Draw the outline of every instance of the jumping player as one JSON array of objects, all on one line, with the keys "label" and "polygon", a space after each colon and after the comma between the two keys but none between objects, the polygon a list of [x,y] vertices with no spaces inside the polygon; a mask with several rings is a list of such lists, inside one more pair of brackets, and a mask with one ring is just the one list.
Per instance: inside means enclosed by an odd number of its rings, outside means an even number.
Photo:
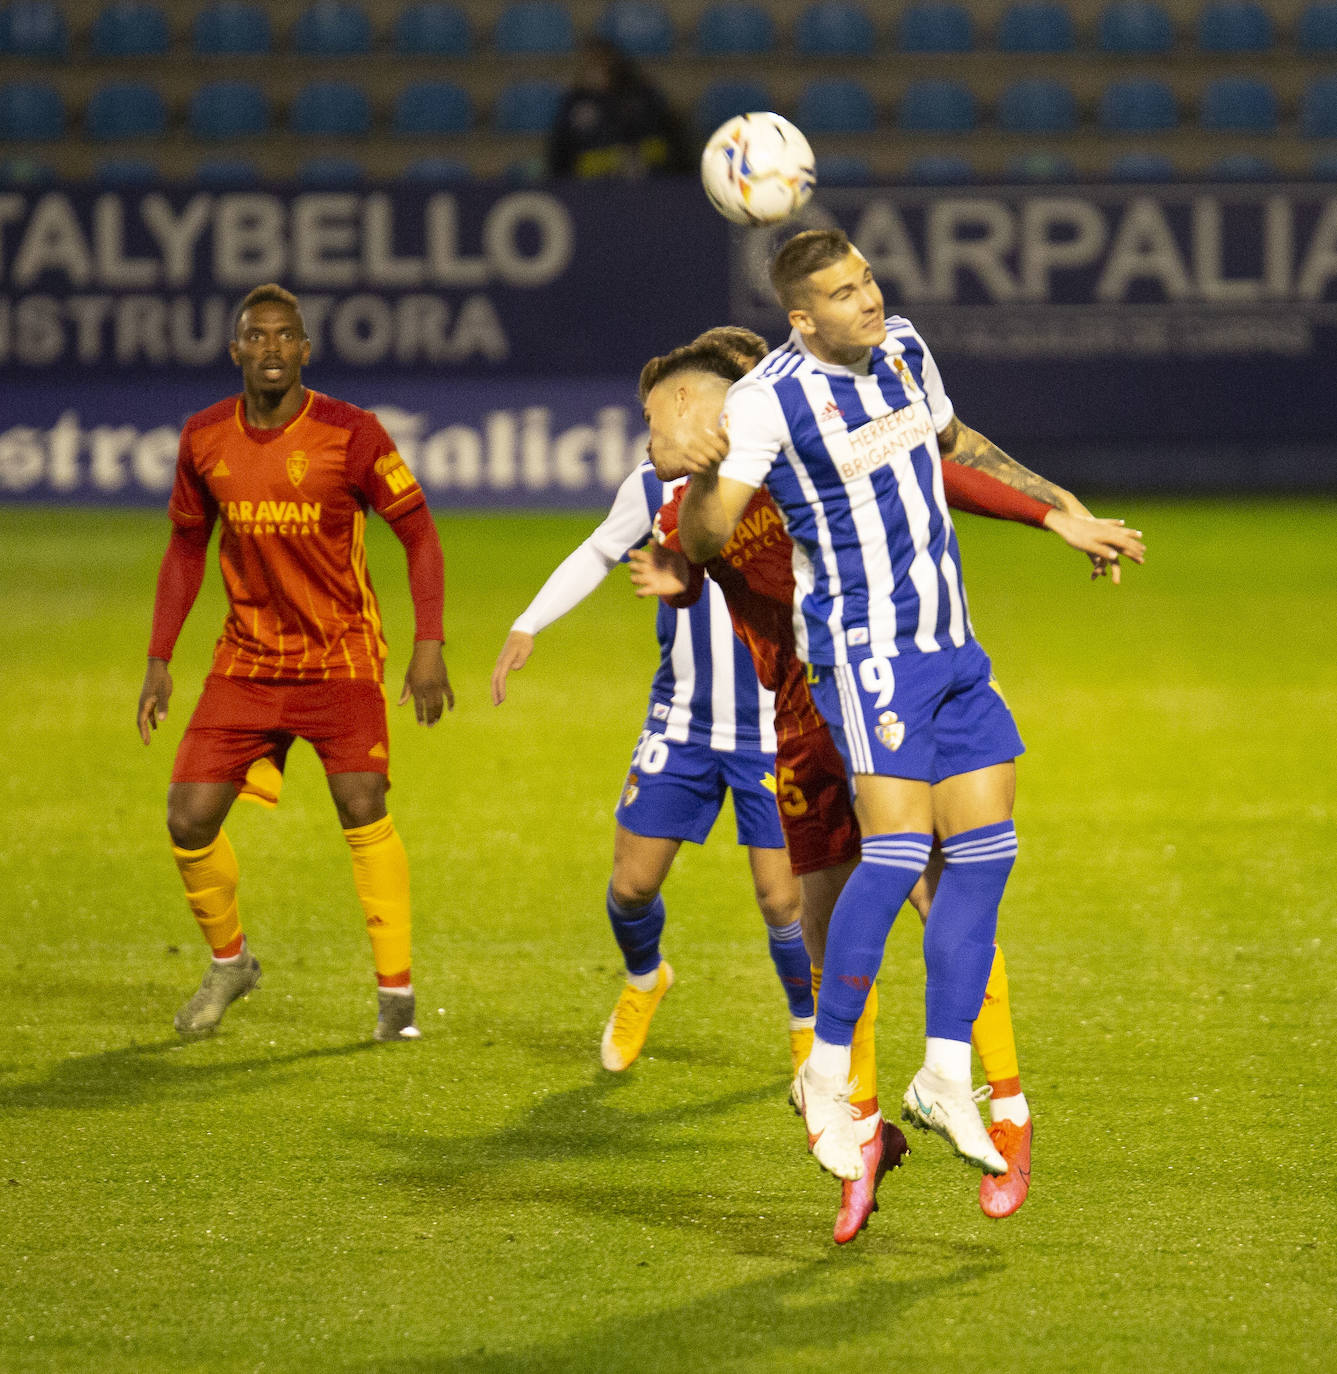
[{"label": "jumping player", "polygon": [[168,794],[168,829],[189,905],[214,955],[198,990],[175,1015],[176,1030],[189,1037],[214,1030],[229,1005],[259,984],[261,966],[249,949],[237,912],[237,860],[222,825],[253,764],[281,770],[293,739],[308,739],[319,755],[352,858],[355,886],[366,916],[378,986],[377,1041],[415,1038],[408,865],[403,844],[387,811],[388,737],[383,680],[387,649],[366,563],[365,530],[368,506],[386,519],[405,548],[416,620],[415,643],[398,704],[413,699],[418,722],[431,727],[454,701],[442,654],[443,562],[440,541],[420,488],[373,414],[303,387],[301,372],[311,352],[296,296],[271,283],[251,290],[238,309],[230,355],[242,374],[243,392],[191,417],[184,426],[169,512],[173,529],[158,577],[148,663],[138,706],[138,728],[146,746],[167,712],[173,684],[167,663],[202,583],[212,527],[221,524],[219,559],[230,608],[205,686],[177,753]]}]

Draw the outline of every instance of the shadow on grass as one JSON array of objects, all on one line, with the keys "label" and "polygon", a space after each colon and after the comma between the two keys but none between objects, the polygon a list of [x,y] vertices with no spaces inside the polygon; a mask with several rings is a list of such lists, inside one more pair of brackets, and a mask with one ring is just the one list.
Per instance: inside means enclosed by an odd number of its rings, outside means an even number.
[{"label": "shadow on grass", "polygon": [[148,1045],[135,1045],[61,1061],[39,1082],[0,1087],[0,1111],[93,1108],[131,1104],[148,1099],[173,1097],[185,1099],[212,1096],[222,1084],[232,1091],[258,1090],[271,1085],[274,1071],[314,1060],[345,1057],[379,1048],[372,1039],[348,1044],[205,1063],[191,1051],[192,1046],[176,1039]]}]

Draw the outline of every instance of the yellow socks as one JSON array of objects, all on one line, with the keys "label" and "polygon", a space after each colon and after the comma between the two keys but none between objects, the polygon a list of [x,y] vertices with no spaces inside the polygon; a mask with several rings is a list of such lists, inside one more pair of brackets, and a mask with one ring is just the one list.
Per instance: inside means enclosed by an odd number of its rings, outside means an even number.
[{"label": "yellow socks", "polygon": [[1002,949],[995,944],[994,957],[981,1010],[972,1028],[972,1041],[981,1061],[994,1100],[1022,1098],[1017,1052],[1010,1010],[1009,986]]},{"label": "yellow socks", "polygon": [[[864,1009],[854,1028],[850,1051],[850,1079],[855,1084],[852,1102],[858,1113],[857,1121],[867,1120],[878,1114],[875,1024],[878,1011],[878,990],[875,982],[868,994]],[[814,1000],[819,995],[823,970],[814,966],[812,974]]]},{"label": "yellow socks", "polygon": [[382,987],[407,987],[411,985],[411,915],[408,862],[405,849],[389,815],[366,826],[343,830],[351,851],[355,886],[365,912],[378,983]]},{"label": "yellow socks", "polygon": [[229,958],[241,951],[242,935],[236,899],[239,871],[235,853],[225,832],[220,830],[214,841],[202,850],[184,850],[173,846],[173,854],[183,881],[189,906],[216,959]]}]

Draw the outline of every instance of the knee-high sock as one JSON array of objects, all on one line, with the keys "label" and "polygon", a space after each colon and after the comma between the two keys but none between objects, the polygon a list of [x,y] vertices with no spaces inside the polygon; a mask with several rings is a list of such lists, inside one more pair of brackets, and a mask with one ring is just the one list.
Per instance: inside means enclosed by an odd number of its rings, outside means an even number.
[{"label": "knee-high sock", "polygon": [[624,907],[613,898],[611,885],[606,896],[606,908],[616,940],[622,952],[627,972],[633,975],[644,975],[654,972],[661,961],[659,941],[665,924],[666,912],[662,895],[657,893],[653,900],[643,907]]},{"label": "knee-high sock", "polygon": [[827,1044],[848,1046],[882,961],[886,938],[896,916],[928,860],[932,837],[921,832],[866,836],[861,845],[862,858],[845,885],[835,905],[827,938],[822,989],[818,1000],[816,1037]]},{"label": "knee-high sock", "polygon": [[814,992],[811,970],[799,923],[796,919],[787,926],[778,928],[767,925],[768,948],[786,996],[791,1017],[811,1017],[814,1013]]},{"label": "knee-high sock", "polygon": [[343,833],[350,847],[355,887],[364,910],[378,984],[387,987],[408,987],[411,983],[411,912],[408,862],[405,850],[391,817],[387,816],[366,826],[345,829]]},{"label": "knee-high sock", "polygon": [[1021,1091],[1016,1045],[1010,1012],[1009,988],[1003,951],[995,943],[993,960],[986,987],[982,1006],[972,1028],[972,1041],[995,1097],[1013,1096]]},{"label": "knee-high sock", "polygon": [[186,850],[173,846],[173,854],[183,881],[189,906],[215,957],[224,958],[239,953],[242,939],[237,903],[239,871],[235,853],[225,832],[220,831],[211,844],[199,850]]},{"label": "knee-high sock", "polygon": [[926,1035],[964,1043],[970,1042],[972,1025],[980,1010],[993,958],[998,906],[1017,853],[1017,838],[1011,820],[959,833],[943,843],[945,865],[925,928],[924,953],[926,968]]}]

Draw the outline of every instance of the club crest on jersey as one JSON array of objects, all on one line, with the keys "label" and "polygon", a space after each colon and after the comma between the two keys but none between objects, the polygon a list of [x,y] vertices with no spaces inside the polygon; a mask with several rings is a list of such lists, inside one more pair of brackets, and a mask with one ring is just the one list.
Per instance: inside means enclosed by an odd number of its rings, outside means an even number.
[{"label": "club crest on jersey", "polygon": [[919,392],[919,388],[907,363],[902,355],[897,355],[890,359],[891,365],[906,394],[907,399],[913,399]]},{"label": "club crest on jersey", "polygon": [[620,803],[622,808],[630,808],[635,802],[639,795],[639,780],[637,774],[633,772],[628,775],[625,783]]},{"label": "club crest on jersey", "polygon": [[286,461],[286,467],[289,478],[293,485],[299,486],[308,471],[309,462],[305,451],[297,450],[289,454]]},{"label": "club crest on jersey", "polygon": [[905,725],[894,711],[888,710],[880,713],[875,731],[877,737],[884,747],[893,752],[899,749],[905,737]]}]

